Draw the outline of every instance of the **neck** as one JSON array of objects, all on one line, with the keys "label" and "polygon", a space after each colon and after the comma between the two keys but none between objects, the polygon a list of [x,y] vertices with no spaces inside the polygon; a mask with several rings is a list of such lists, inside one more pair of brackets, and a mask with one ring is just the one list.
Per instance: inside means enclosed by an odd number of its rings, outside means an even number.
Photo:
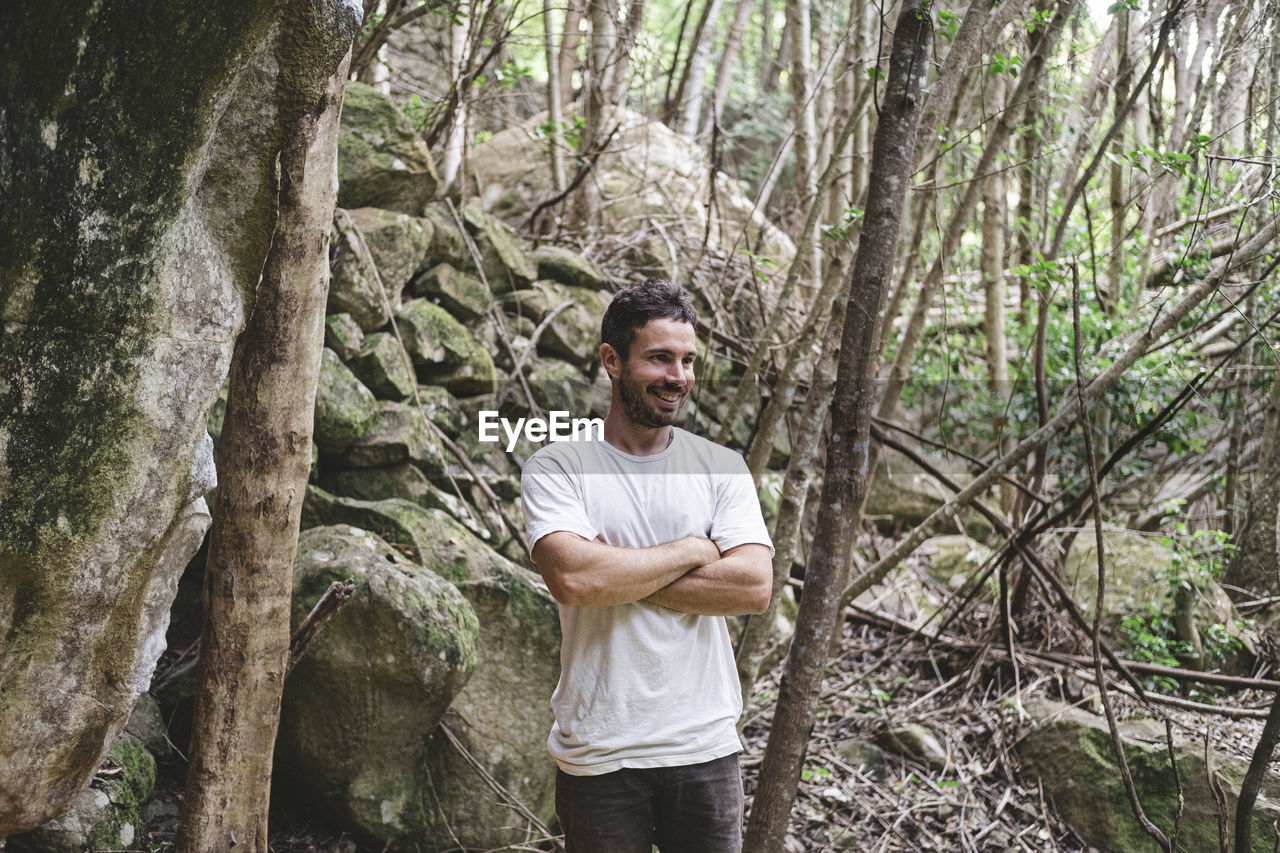
[{"label": "neck", "polygon": [[674,426],[648,427],[637,424],[618,413],[618,409],[614,406],[604,420],[604,437],[607,442],[618,449],[635,456],[645,456],[660,453],[671,443],[674,433]]}]

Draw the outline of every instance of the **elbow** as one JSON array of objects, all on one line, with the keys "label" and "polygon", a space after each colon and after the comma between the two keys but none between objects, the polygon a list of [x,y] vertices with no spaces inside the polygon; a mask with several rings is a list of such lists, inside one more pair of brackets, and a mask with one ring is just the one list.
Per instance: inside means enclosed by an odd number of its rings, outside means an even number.
[{"label": "elbow", "polygon": [[772,585],[769,580],[757,583],[752,586],[747,604],[749,615],[760,615],[767,611],[771,602],[772,594]]},{"label": "elbow", "polygon": [[590,606],[596,602],[597,591],[583,579],[569,575],[556,575],[553,579],[548,572],[544,577],[546,584],[554,599],[561,605],[575,607]]}]

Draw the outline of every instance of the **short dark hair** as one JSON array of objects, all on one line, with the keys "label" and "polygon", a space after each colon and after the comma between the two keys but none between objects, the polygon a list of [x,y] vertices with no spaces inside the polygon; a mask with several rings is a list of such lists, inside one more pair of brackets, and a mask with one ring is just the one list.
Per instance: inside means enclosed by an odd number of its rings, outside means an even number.
[{"label": "short dark hair", "polygon": [[648,278],[643,281],[618,291],[604,313],[601,325],[601,341],[611,346],[625,360],[629,354],[629,348],[640,328],[653,319],[672,319],[696,325],[696,312],[687,291],[668,279]]}]

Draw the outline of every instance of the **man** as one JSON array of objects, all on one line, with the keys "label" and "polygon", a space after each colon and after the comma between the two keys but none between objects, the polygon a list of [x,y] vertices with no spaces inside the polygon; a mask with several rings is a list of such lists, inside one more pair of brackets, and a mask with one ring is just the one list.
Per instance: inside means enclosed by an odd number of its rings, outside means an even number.
[{"label": "man", "polygon": [[562,675],[551,701],[556,718],[547,744],[558,765],[556,802],[569,853],[649,853],[655,843],[663,853],[730,853],[740,850],[743,796],[736,725],[742,701],[724,616],[763,612],[770,597],[772,549],[751,478],[740,455],[673,426],[694,382],[695,313],[686,291],[669,281],[651,279],[617,293],[603,316],[600,357],[612,383],[611,409],[604,421],[604,441],[556,442],[530,457],[522,475],[522,497],[534,561],[560,606]]}]

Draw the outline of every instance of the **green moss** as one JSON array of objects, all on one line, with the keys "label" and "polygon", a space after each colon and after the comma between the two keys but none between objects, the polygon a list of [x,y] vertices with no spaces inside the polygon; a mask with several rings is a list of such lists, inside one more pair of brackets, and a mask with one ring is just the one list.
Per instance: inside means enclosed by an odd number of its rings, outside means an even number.
[{"label": "green moss", "polygon": [[[109,750],[105,766],[111,770],[119,769],[119,774],[105,778],[105,788],[111,802],[102,821],[88,833],[88,848],[94,851],[115,851],[135,846],[133,842],[142,831],[141,810],[154,791],[156,772],[155,760],[138,739],[130,735],[123,735]],[[126,825],[131,828],[122,838]]]}]

